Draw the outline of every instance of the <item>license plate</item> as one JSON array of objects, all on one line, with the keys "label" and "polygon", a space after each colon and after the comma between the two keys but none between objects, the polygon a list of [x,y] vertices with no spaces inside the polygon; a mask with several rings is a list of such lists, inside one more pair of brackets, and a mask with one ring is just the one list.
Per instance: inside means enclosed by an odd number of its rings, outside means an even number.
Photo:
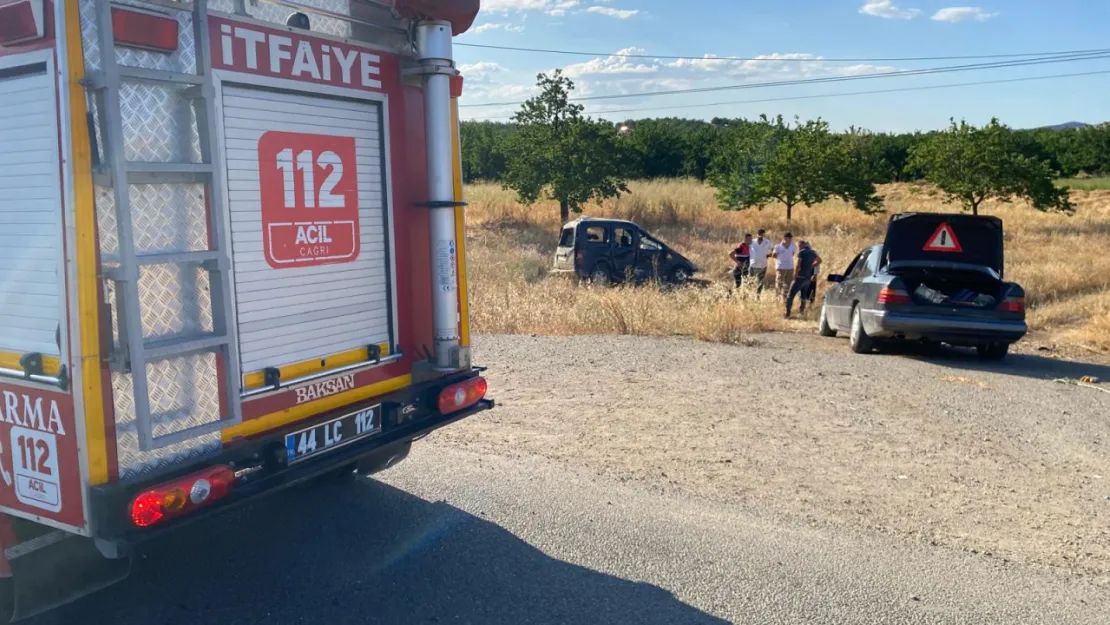
[{"label": "license plate", "polygon": [[290,464],[314,457],[381,432],[381,405],[375,405],[288,435],[286,439],[287,459]]}]

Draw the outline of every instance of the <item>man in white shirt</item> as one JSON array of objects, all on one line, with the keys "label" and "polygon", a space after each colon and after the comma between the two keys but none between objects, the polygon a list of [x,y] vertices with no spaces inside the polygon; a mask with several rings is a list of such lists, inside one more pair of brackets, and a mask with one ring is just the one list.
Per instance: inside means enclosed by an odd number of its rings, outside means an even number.
[{"label": "man in white shirt", "polygon": [[792,233],[786,231],[782,241],[773,248],[772,255],[776,261],[776,293],[778,297],[785,298],[794,277],[794,257],[797,251],[797,247],[792,238]]},{"label": "man in white shirt", "polygon": [[768,266],[768,258],[772,251],[772,242],[765,237],[765,230],[761,229],[757,231],[757,237],[750,243],[749,266],[749,275],[752,282],[756,284],[757,295],[761,294],[765,285]]}]

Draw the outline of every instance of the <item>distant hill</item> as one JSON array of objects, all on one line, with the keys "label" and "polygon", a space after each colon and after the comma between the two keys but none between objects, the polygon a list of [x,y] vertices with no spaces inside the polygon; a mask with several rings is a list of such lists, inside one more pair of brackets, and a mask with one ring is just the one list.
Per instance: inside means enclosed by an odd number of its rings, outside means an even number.
[{"label": "distant hill", "polygon": [[1055,130],[1061,130],[1083,128],[1089,127],[1090,124],[1072,121],[1060,124],[1042,127],[1042,129]]}]

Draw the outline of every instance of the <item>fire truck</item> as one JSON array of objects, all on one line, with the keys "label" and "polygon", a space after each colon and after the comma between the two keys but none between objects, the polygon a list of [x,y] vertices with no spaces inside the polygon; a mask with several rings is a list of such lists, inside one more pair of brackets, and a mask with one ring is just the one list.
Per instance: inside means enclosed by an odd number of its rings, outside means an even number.
[{"label": "fire truck", "polygon": [[198,519],[314,478],[375,473],[404,459],[414,439],[493,406],[481,368],[471,363],[457,103],[463,83],[452,59],[452,38],[472,26],[479,0],[0,0],[0,547],[0,603],[7,617],[21,618],[54,607],[124,578],[136,545]]}]

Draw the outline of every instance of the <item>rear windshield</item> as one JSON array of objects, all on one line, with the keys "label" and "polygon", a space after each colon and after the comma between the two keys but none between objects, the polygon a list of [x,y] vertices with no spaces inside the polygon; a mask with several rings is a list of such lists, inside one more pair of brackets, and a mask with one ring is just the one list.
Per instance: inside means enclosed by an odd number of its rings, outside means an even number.
[{"label": "rear windshield", "polygon": [[558,246],[561,247],[572,247],[574,243],[574,235],[575,231],[573,227],[567,227],[562,230]]},{"label": "rear windshield", "polygon": [[1000,221],[956,215],[916,215],[892,221],[889,225],[883,253],[885,263],[908,262],[946,262],[965,263],[988,267],[1001,274],[1002,269],[1003,235]]}]

